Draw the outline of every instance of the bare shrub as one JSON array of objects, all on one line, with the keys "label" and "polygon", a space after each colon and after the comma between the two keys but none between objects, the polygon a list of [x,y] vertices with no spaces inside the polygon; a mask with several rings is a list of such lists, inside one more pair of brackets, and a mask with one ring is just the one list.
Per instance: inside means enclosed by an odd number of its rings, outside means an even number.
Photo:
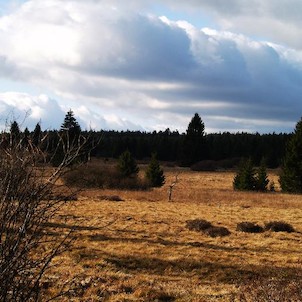
[{"label": "bare shrub", "polygon": [[227,236],[231,234],[229,230],[227,228],[223,227],[212,226],[212,227],[205,229],[204,232],[207,235],[211,237],[222,237]]},{"label": "bare shrub", "polygon": [[67,235],[51,237],[48,232],[47,225],[55,215],[64,202],[63,196],[61,188],[57,186],[57,181],[64,172],[66,167],[80,155],[86,140],[79,140],[77,144],[70,145],[65,151],[62,161],[57,168],[50,168],[47,161],[48,155],[37,146],[33,146],[29,140],[25,145],[21,138],[10,140],[12,134],[2,133],[0,137],[1,142],[0,163],[0,301],[38,301],[41,295],[42,285],[42,279],[53,258],[64,250],[69,240]]},{"label": "bare shrub", "polygon": [[250,222],[240,222],[242,223],[238,223],[236,229],[238,231],[250,233],[260,233],[264,231],[263,227],[262,227],[257,224]]},{"label": "bare shrub", "polygon": [[120,196],[116,195],[103,195],[99,197],[101,200],[112,201],[117,201],[115,202],[123,201],[123,200]]},{"label": "bare shrub", "polygon": [[64,183],[69,186],[81,188],[102,188],[115,189],[142,190],[146,190],[151,187],[147,180],[139,178],[138,176],[133,177],[125,176],[117,169],[117,167],[109,164],[101,165],[93,163],[88,163],[83,165],[76,169],[72,168],[66,173],[63,176]]},{"label": "bare shrub", "polygon": [[295,230],[291,224],[281,221],[273,221],[265,224],[265,229],[266,231],[281,232],[286,232],[288,233],[295,232]]},{"label": "bare shrub", "polygon": [[186,223],[186,227],[190,230],[199,231],[203,231],[213,226],[212,225],[210,222],[209,222],[203,219],[197,219],[193,220],[188,220]]}]

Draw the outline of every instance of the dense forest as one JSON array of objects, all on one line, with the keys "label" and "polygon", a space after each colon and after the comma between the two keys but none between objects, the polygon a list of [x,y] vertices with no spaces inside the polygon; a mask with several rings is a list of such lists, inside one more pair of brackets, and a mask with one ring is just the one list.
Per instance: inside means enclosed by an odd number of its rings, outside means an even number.
[{"label": "dense forest", "polygon": [[81,134],[84,137],[89,137],[91,142],[98,142],[92,149],[91,156],[107,158],[117,158],[127,149],[136,160],[145,160],[151,158],[152,154],[156,153],[157,159],[161,161],[172,162],[179,165],[195,167],[194,165],[203,163],[209,167],[214,163],[223,163],[223,167],[227,168],[232,167],[238,163],[241,158],[250,158],[255,165],[259,165],[261,160],[265,159],[267,167],[271,168],[275,168],[280,166],[285,153],[285,147],[287,142],[292,135],[284,133],[273,133],[269,134],[249,133],[240,132],[236,133],[231,133],[227,132],[206,134],[204,124],[200,116],[196,113],[189,124],[186,133],[181,133],[167,129],[164,131],[143,132],[139,131],[114,131],[110,130],[92,131],[82,131],[71,109],[66,115],[64,120],[60,129],[56,131],[43,131],[38,123],[33,132],[29,132],[27,128],[22,132],[14,120],[11,131],[16,133],[17,136],[23,133],[24,139],[30,138],[35,145],[39,140],[47,135],[48,138],[47,143],[48,152],[57,149],[59,136],[56,134],[59,132],[63,133],[68,132],[69,139],[73,139]]},{"label": "dense forest", "polygon": [[[93,155],[99,157],[117,158],[124,150],[129,150],[134,157],[138,160],[148,158],[155,152],[157,153],[157,158],[162,161],[169,161],[176,162],[180,164],[187,165],[188,155],[185,151],[186,141],[186,134],[181,134],[177,132],[172,132],[168,129],[164,131],[148,133],[147,132],[129,131],[122,132],[110,131],[93,132],[93,136],[101,137],[101,143],[93,150]],[[278,134],[274,133],[270,134],[233,133],[223,132],[224,133],[204,134],[200,156],[196,158],[196,161],[209,160],[219,161],[229,159],[235,160],[241,158],[252,158],[253,162],[258,165],[264,156],[268,167],[273,168],[280,166],[284,154],[286,142],[291,135],[283,133]],[[188,164],[193,164],[195,160],[194,161]]]}]

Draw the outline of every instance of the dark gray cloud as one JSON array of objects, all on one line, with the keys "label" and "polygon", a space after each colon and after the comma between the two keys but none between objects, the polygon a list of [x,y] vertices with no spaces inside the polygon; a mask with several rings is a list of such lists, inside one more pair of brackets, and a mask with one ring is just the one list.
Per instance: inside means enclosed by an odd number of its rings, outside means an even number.
[{"label": "dark gray cloud", "polygon": [[[245,35],[222,30],[200,29],[184,21],[173,21],[166,17],[160,17],[149,14],[135,1],[131,1],[128,7],[115,1],[87,1],[31,0],[10,15],[0,18],[0,59],[1,77],[12,80],[17,79],[50,91],[57,96],[57,101],[50,99],[44,105],[43,98],[27,96],[36,107],[37,116],[57,124],[66,109],[73,105],[79,117],[88,128],[90,122],[96,129],[101,127],[156,129],[163,127],[178,128],[183,131],[195,111],[200,112],[209,129],[234,130],[257,130],[261,132],[283,129],[287,132],[300,116],[300,97],[302,93],[302,54],[300,50],[271,42],[262,42]],[[254,15],[268,21],[268,29],[280,17],[280,24],[291,15],[296,18],[290,6],[286,12],[267,1],[189,1],[180,5],[164,0],[160,2],[176,7],[193,8],[212,12],[222,25],[229,17],[229,29],[240,23],[241,18]],[[2,95],[0,103],[7,107],[8,95]],[[13,101],[10,106],[19,108],[23,101]],[[50,115],[42,117],[46,107]],[[292,1],[290,5],[298,4]]]}]

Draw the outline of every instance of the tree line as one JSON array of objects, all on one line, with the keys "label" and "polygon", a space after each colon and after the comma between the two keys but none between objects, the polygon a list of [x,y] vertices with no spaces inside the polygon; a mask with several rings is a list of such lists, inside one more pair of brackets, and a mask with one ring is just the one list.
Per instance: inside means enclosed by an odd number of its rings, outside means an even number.
[{"label": "tree line", "polygon": [[68,138],[69,142],[78,139],[79,135],[89,136],[92,141],[99,141],[100,143],[94,147],[91,152],[91,156],[107,158],[117,158],[124,152],[128,150],[136,160],[141,160],[150,158],[153,153],[157,153],[157,160],[173,162],[183,166],[190,166],[200,161],[210,160],[213,161],[220,161],[228,159],[239,159],[234,161],[237,164],[240,158],[251,158],[255,165],[260,165],[262,158],[266,158],[266,163],[269,168],[275,168],[280,166],[285,153],[286,145],[293,134],[281,133],[276,133],[264,134],[239,132],[235,133],[225,132],[207,134],[201,117],[196,113],[190,122],[185,133],[181,133],[167,129],[163,131],[143,132],[145,131],[115,131],[111,130],[89,131],[83,131],[77,121],[71,109],[66,114],[65,118],[59,130],[42,130],[39,122],[32,133],[26,127],[22,134],[15,120],[12,124],[13,132],[17,138],[23,134],[25,142],[30,136],[32,143],[37,144],[41,138],[47,134],[48,138],[48,143],[47,147],[51,150],[57,149],[58,141],[57,131],[68,134]]}]

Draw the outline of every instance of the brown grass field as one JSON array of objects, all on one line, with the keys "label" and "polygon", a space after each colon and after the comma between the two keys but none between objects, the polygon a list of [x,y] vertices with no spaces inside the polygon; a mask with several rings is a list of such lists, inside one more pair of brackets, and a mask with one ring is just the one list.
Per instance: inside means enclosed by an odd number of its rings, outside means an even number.
[{"label": "brown grass field", "polygon": [[[195,172],[179,168],[165,168],[166,184],[161,188],[145,191],[131,191],[91,189],[80,192],[77,201],[70,202],[60,210],[56,232],[63,233],[73,228],[75,240],[69,250],[55,259],[54,264],[46,278],[51,294],[60,289],[63,283],[71,290],[59,298],[60,301],[237,301],[236,295],[242,284],[248,284],[251,280],[259,278],[265,279],[282,277],[295,278],[302,270],[301,248],[302,244],[302,196],[274,193],[236,192],[232,187],[234,172]],[[250,221],[263,225],[267,222],[276,220],[288,222],[296,229],[296,233],[268,232],[253,234],[236,231],[237,222]],[[206,219],[214,225],[227,227],[232,232],[229,236],[212,238],[202,233],[191,231],[186,228],[186,221],[197,218]],[[179,172],[178,183],[174,186],[172,203],[168,201],[168,188]],[[124,201],[109,201],[105,197],[120,196]],[[278,176],[272,171],[269,177],[278,185]]]}]

